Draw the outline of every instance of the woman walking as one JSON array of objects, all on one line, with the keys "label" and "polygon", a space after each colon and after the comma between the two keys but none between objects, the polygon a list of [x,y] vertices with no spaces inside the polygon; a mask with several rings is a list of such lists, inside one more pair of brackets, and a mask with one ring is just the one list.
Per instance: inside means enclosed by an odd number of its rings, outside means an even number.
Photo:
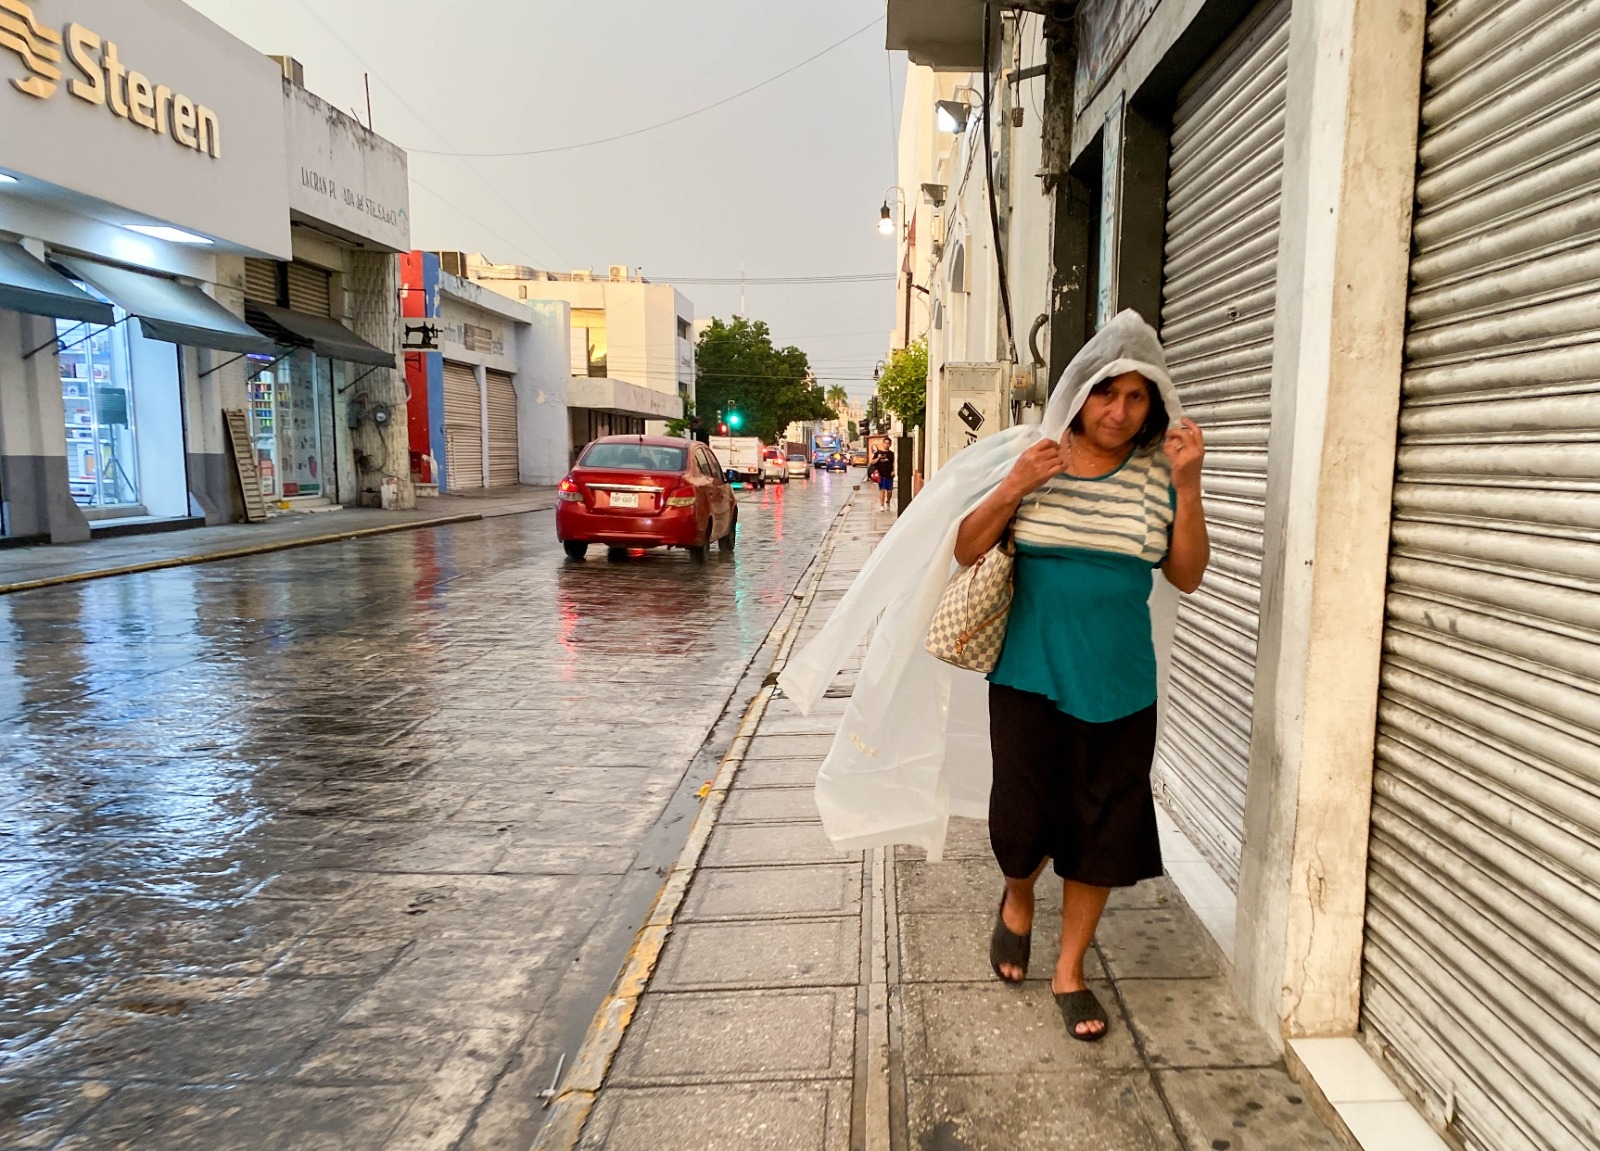
[{"label": "woman walking", "polygon": [[954,551],[955,562],[969,567],[1012,527],[1016,556],[1013,603],[1000,660],[988,680],[993,779],[989,804],[990,839],[1006,883],[991,940],[991,965],[1002,980],[1019,983],[1027,972],[1036,880],[1049,860],[1063,883],[1062,942],[1051,985],[1071,1033],[1081,1040],[1098,1040],[1107,1028],[1104,1008],[1085,984],[1083,961],[1111,889],[1163,874],[1150,776],[1155,747],[1157,671],[1148,604],[1153,566],[1183,593],[1197,588],[1208,563],[1209,545],[1199,490],[1204,438],[1191,419],[1174,426],[1145,376],[1129,370],[1094,384],[1061,441],[1043,439],[1021,454],[1006,479],[962,521]]},{"label": "woman walking", "polygon": [[[1170,640],[1153,634],[1150,601],[1197,588],[1210,557],[1198,479],[1205,449],[1200,429],[1184,416],[1155,331],[1134,312],[1125,310],[1094,335],[1067,366],[1038,425],[1012,427],[955,453],[898,518],[816,638],[787,662],[779,686],[804,712],[814,706],[869,628],[873,634],[856,686],[817,781],[816,802],[830,840],[843,851],[912,843],[939,859],[951,815],[987,819],[1005,885],[991,941],[991,963],[1000,979],[1017,983],[1027,974],[1036,879],[1051,861],[1064,886],[1062,945],[1051,983],[1070,1035],[1089,1041],[1105,1035],[1107,1013],[1084,982],[1083,962],[1110,890],[1162,873],[1149,775],[1155,750],[1156,649]],[[928,655],[924,643],[954,563],[969,567],[1009,531],[1015,546],[1014,593],[1004,645],[989,680]]]}]

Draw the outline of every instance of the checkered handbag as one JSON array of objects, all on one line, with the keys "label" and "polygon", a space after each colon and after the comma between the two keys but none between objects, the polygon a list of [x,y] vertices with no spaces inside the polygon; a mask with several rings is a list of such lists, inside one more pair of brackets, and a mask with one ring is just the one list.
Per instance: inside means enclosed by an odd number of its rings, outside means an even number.
[{"label": "checkered handbag", "polygon": [[958,569],[950,578],[928,630],[925,646],[930,654],[957,667],[986,674],[996,667],[1005,637],[1013,594],[1014,555],[1009,524],[1001,541],[970,566]]}]

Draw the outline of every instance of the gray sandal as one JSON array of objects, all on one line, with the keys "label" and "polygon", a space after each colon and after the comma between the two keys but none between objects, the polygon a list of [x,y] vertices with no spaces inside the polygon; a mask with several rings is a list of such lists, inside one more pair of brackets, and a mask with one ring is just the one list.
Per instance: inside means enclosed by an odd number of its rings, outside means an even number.
[{"label": "gray sandal", "polygon": [[[1075,1039],[1086,1042],[1099,1041],[1109,1029],[1109,1022],[1105,1010],[1092,990],[1086,988],[1078,991],[1053,994],[1069,1033]],[[1076,1030],[1080,1025],[1098,1021],[1101,1025],[1100,1031],[1082,1032]]]},{"label": "gray sandal", "polygon": [[[991,967],[998,978],[1007,983],[1020,983],[1025,979],[1031,951],[1031,935],[1020,935],[1011,931],[1006,925],[1003,918],[1005,897],[1003,893],[990,942],[990,953]],[[1002,972],[1001,965],[1014,965],[1021,969],[1023,975],[1016,979],[1009,979]]]}]

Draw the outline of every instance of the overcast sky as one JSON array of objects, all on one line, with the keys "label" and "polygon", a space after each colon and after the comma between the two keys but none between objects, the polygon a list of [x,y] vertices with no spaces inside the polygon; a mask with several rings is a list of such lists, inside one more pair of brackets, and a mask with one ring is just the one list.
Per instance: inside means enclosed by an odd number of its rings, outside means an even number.
[{"label": "overcast sky", "polygon": [[[904,80],[904,55],[884,51],[883,0],[689,0],[675,4],[655,0],[454,0],[188,0],[194,7],[264,53],[288,53],[303,62],[307,88],[366,119],[361,73],[371,71],[374,129],[411,152],[413,244],[424,249],[482,251],[494,260],[556,270],[629,264],[656,281],[687,277],[815,276],[894,271],[893,243],[873,228],[886,187],[895,180],[892,146]],[[825,385],[840,381],[858,397],[868,395],[873,364],[885,356],[894,311],[893,282],[821,286],[748,286],[747,312],[770,323],[777,341],[802,346]],[[711,104],[794,66],[873,21],[871,26],[835,50],[747,96],[670,126],[607,144],[528,157],[471,159],[421,154],[420,150],[495,152],[556,148],[629,132]],[[738,307],[738,287],[685,284],[697,317],[731,315]]]}]

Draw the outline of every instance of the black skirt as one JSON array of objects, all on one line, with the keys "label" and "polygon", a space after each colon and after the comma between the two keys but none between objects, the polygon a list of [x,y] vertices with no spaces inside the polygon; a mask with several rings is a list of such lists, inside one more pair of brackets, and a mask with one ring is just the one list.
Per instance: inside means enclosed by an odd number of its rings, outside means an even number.
[{"label": "black skirt", "polygon": [[989,810],[990,843],[1005,876],[1025,879],[1049,857],[1058,876],[1092,886],[1121,887],[1161,875],[1163,870],[1150,777],[1156,741],[1156,706],[1108,723],[1087,723],[1062,712],[1045,696],[990,683],[989,704],[993,774]]}]

